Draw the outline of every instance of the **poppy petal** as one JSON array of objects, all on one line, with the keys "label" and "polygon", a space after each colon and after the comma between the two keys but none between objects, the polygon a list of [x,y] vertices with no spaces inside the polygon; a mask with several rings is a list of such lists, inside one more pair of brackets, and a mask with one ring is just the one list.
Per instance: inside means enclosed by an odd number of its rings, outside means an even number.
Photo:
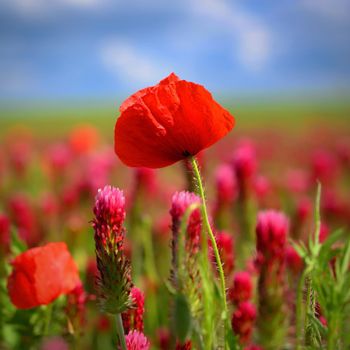
[{"label": "poppy petal", "polygon": [[13,262],[13,270],[8,279],[7,287],[10,298],[13,304],[20,309],[25,309],[48,304],[58,297],[59,295],[69,293],[80,281],[77,267],[69,252],[65,243],[61,242],[50,243],[45,246],[41,247],[32,248],[16,257]]},{"label": "poppy petal", "polygon": [[136,167],[160,168],[174,163],[190,155],[194,155],[218,141],[234,127],[234,119],[230,113],[213,100],[212,96],[203,86],[180,79],[173,73],[155,86],[143,89],[128,98],[120,107],[121,114],[116,123],[115,130],[115,152],[126,165]]}]

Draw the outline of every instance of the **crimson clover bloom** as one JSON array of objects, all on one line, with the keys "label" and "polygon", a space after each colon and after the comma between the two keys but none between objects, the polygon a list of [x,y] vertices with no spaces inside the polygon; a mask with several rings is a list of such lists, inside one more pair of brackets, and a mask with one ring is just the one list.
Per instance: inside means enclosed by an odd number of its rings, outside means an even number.
[{"label": "crimson clover bloom", "polygon": [[229,299],[236,305],[244,301],[247,301],[252,298],[253,292],[253,283],[251,275],[248,272],[244,271],[240,271],[242,272],[237,272],[234,276],[233,282],[233,286],[229,289]]},{"label": "crimson clover bloom", "polygon": [[220,252],[221,259],[222,259],[225,276],[229,276],[231,274],[234,269],[235,264],[234,241],[233,237],[230,233],[223,231],[219,232],[217,232],[215,236],[217,245]]},{"label": "crimson clover bloom", "polygon": [[[261,340],[261,344],[265,348],[279,348],[283,343],[283,338],[287,331],[285,303],[285,277],[286,247],[288,228],[288,218],[281,212],[273,210],[266,210],[259,213],[256,227],[257,241],[257,264],[259,269],[258,288],[259,301],[258,308],[258,316],[257,324]],[[279,325],[278,330],[270,325]]]},{"label": "crimson clover bloom", "polygon": [[146,338],[144,334],[138,331],[132,331],[127,334],[125,339],[126,341],[127,349],[130,350],[149,350],[150,348],[150,343],[148,339]]},{"label": "crimson clover bloom", "polygon": [[248,301],[243,301],[245,302],[240,303],[238,307],[234,312],[232,316],[232,327],[235,333],[239,335],[240,340],[242,344],[249,342],[252,334],[253,328],[256,318],[257,314],[256,309],[254,305]]},{"label": "crimson clover bloom", "polygon": [[130,329],[136,330],[140,332],[143,332],[144,325],[143,321],[144,307],[145,299],[144,294],[141,290],[134,286],[131,290],[131,296],[133,304],[131,308],[122,314],[123,324],[125,333],[128,333]]},{"label": "crimson clover bloom", "polygon": [[129,261],[126,258],[123,250],[123,246],[125,231],[123,227],[123,223],[125,218],[125,198],[123,192],[116,188],[107,185],[96,194],[94,210],[95,217],[92,223],[95,233],[96,258],[98,271],[97,284],[97,289],[98,299],[101,309],[105,312],[112,314],[117,314],[121,313],[129,308],[131,304],[130,291],[132,286],[131,277],[131,269]]},{"label": "crimson clover bloom", "polygon": [[284,260],[288,226],[289,226],[287,217],[281,212],[270,210],[261,211],[258,215],[256,230],[257,238],[257,249],[260,259],[263,259],[263,264],[270,265],[276,263],[282,265]]},{"label": "crimson clover bloom", "polygon": [[[200,198],[192,192],[182,191],[174,194],[172,198],[172,205],[170,210],[170,214],[172,218],[172,233],[173,235],[172,240],[173,268],[177,269],[177,260],[178,238],[180,231],[181,221],[182,221],[187,210],[192,205],[200,204]],[[202,225],[200,209],[196,207],[190,214],[188,219],[187,230],[185,239],[186,243],[185,249],[193,255],[197,253],[199,249],[201,229]]]}]

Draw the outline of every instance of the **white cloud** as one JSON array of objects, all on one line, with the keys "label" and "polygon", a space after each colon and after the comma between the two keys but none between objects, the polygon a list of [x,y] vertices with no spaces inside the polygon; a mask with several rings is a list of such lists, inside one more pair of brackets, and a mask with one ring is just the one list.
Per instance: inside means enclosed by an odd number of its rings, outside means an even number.
[{"label": "white cloud", "polygon": [[191,0],[192,10],[195,15],[201,17],[205,20],[215,21],[217,25],[232,41],[232,51],[248,69],[254,70],[258,70],[264,67],[269,60],[272,54],[272,34],[266,25],[262,23],[254,16],[245,11],[232,2],[225,0]]},{"label": "white cloud", "polygon": [[241,33],[240,41],[240,49],[239,56],[244,64],[253,69],[259,69],[263,68],[268,61],[271,55],[270,40],[269,34],[261,28],[253,28]]},{"label": "white cloud", "polygon": [[161,79],[165,76],[170,73],[170,70],[166,64],[160,62],[137,49],[127,41],[118,39],[114,39],[106,42],[102,45],[101,54],[101,58],[103,63],[107,69],[119,78],[124,80],[124,82],[134,84],[149,84]]}]

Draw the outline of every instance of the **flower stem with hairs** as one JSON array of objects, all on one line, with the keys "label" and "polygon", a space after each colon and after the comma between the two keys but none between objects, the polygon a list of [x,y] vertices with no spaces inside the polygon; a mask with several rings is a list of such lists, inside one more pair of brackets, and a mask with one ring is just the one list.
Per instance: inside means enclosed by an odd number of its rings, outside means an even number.
[{"label": "flower stem with hairs", "polygon": [[209,220],[206,204],[206,200],[204,190],[200,173],[197,162],[195,157],[191,157],[191,161],[194,173],[197,183],[199,192],[202,202],[202,209],[204,224],[206,227],[213,249],[219,273],[221,288],[221,294],[223,309],[223,319],[225,323],[225,327],[226,329],[228,311],[226,297],[226,293],[225,278],[222,264],[218,248],[216,242]]}]

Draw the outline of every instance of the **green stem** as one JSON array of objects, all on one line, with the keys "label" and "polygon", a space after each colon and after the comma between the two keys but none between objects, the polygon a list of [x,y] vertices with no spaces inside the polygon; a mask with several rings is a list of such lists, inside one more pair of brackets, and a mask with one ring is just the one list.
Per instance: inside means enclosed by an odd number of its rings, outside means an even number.
[{"label": "green stem", "polygon": [[303,292],[306,275],[305,269],[299,279],[297,290],[296,312],[296,348],[297,350],[301,350],[302,348],[302,343],[303,335],[302,337],[303,321]]},{"label": "green stem", "polygon": [[311,336],[310,330],[310,326],[311,322],[310,319],[310,315],[314,314],[314,309],[313,294],[312,283],[310,275],[306,276],[305,280],[306,286],[306,295],[305,316],[304,330],[305,338],[305,345],[308,346],[312,346],[313,344],[313,340]]},{"label": "green stem", "polygon": [[201,177],[196,159],[192,156],[191,161],[195,177],[197,181],[200,196],[202,200],[202,211],[206,228],[213,248],[217,266],[218,267],[221,286],[222,298],[223,310],[224,312],[223,317],[225,324],[226,328],[226,322],[228,314],[228,311],[226,297],[226,293],[225,278],[222,264],[218,248],[216,242],[215,237],[211,228],[207,211],[205,195]]},{"label": "green stem", "polygon": [[338,319],[338,315],[336,314],[330,319],[328,324],[327,343],[327,350],[335,350],[337,347],[337,342],[339,338],[338,330],[339,324]]},{"label": "green stem", "polygon": [[47,336],[49,333],[50,326],[52,313],[53,305],[53,303],[51,303],[47,305],[45,313],[44,333],[44,336]]},{"label": "green stem", "polygon": [[143,234],[139,235],[144,238],[143,239],[144,251],[145,255],[144,259],[145,269],[147,271],[147,275],[152,279],[152,282],[158,283],[158,278],[154,252],[153,246],[151,220],[150,222],[149,218],[145,218],[142,222],[142,229]]},{"label": "green stem", "polygon": [[[157,271],[154,252],[153,247],[153,243],[151,227],[151,222],[148,217],[142,220],[141,225],[142,231],[140,235],[144,249],[144,267],[147,276],[149,276],[150,281],[158,290],[158,286],[159,288]],[[158,328],[159,319],[156,292],[152,287],[152,291],[148,295],[147,299],[148,311],[147,323],[146,324],[149,328],[152,333]]]},{"label": "green stem", "polygon": [[122,318],[120,313],[116,314],[116,322],[117,332],[119,340],[122,350],[127,350],[127,348],[124,331],[123,325]]}]

